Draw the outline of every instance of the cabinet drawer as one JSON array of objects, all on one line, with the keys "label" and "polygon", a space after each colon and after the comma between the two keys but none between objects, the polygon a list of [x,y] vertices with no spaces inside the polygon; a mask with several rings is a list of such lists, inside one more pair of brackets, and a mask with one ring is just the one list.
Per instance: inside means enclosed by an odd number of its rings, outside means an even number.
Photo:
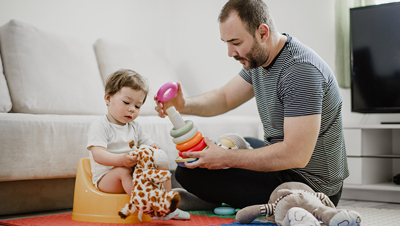
[{"label": "cabinet drawer", "polygon": [[347,157],[348,162],[348,166],[350,175],[349,176],[344,182],[346,184],[356,184],[361,185],[362,183],[362,158]]},{"label": "cabinet drawer", "polygon": [[361,156],[362,150],[362,133],[361,129],[345,129],[343,130],[345,141],[347,155],[354,156]]},{"label": "cabinet drawer", "polygon": [[345,180],[344,184],[359,184],[357,185],[366,184],[372,184],[388,182],[392,181],[393,171],[393,163],[392,159],[382,158],[370,158],[352,157],[348,157],[348,163],[350,174],[350,176]]}]

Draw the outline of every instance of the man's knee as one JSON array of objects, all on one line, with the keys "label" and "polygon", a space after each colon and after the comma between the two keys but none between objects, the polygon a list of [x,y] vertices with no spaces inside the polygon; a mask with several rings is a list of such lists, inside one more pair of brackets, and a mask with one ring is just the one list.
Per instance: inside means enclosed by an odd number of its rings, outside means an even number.
[{"label": "man's knee", "polygon": [[175,178],[182,186],[182,182],[183,183],[185,182],[185,178],[187,173],[186,173],[182,170],[183,168],[178,166],[176,169],[175,174]]}]

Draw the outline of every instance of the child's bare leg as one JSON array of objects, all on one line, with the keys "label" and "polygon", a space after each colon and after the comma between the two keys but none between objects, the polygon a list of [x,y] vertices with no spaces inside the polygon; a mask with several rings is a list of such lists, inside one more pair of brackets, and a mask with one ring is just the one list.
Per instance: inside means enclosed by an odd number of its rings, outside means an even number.
[{"label": "child's bare leg", "polygon": [[101,191],[111,193],[125,193],[129,195],[131,195],[132,187],[133,187],[132,182],[132,168],[124,167],[115,167],[110,170],[110,171],[106,173],[99,183],[98,186]]},{"label": "child's bare leg", "polygon": [[[167,192],[172,191],[172,185],[171,180],[167,180],[169,181],[165,181],[163,184]],[[159,166],[158,169],[161,170],[168,170],[169,172],[169,168],[168,165],[163,165],[165,166]]]}]

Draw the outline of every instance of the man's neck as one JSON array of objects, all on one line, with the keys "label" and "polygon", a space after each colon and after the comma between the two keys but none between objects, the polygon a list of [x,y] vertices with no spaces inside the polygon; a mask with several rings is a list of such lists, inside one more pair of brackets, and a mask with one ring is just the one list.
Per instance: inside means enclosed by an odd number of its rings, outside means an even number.
[{"label": "man's neck", "polygon": [[282,49],[284,47],[287,40],[287,36],[282,34],[279,34],[279,33],[271,37],[269,47],[270,51],[268,60],[261,66],[263,67],[267,67],[272,62]]}]

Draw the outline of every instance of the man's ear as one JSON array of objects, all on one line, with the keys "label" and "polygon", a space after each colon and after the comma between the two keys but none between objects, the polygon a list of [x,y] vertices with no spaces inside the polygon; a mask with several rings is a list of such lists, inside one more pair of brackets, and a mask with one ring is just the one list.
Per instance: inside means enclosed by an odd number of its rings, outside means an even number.
[{"label": "man's ear", "polygon": [[268,39],[269,35],[269,28],[266,24],[262,24],[258,26],[257,32],[261,40],[262,41],[266,41]]}]

